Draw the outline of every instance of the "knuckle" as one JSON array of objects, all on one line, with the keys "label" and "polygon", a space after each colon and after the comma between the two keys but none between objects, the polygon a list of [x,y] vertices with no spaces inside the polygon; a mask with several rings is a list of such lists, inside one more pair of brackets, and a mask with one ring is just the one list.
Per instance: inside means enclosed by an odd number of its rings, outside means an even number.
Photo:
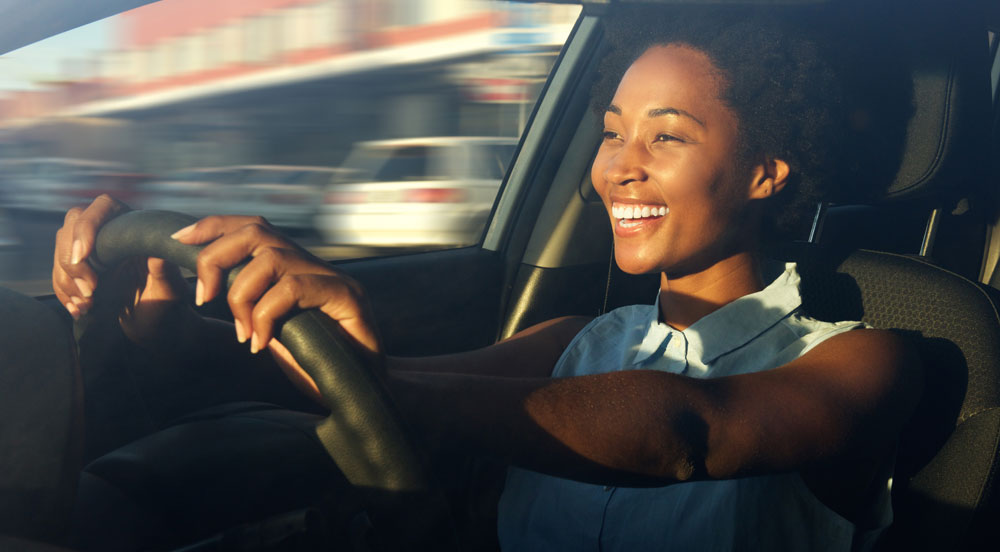
[{"label": "knuckle", "polygon": [[259,334],[266,332],[269,332],[272,320],[268,309],[260,308],[254,308],[250,316],[254,329],[258,334],[258,336],[263,337]]},{"label": "knuckle", "polygon": [[196,259],[196,267],[198,275],[201,279],[208,275],[215,267],[214,260],[209,251],[206,249],[199,253]]},{"label": "knuckle", "polygon": [[83,207],[76,206],[69,209],[66,213],[64,217],[64,225],[68,226],[73,224],[75,220],[77,220],[83,211]]},{"label": "knuckle", "polygon": [[276,264],[282,260],[282,256],[279,250],[273,247],[266,247],[261,249],[257,256],[259,258],[271,264]]},{"label": "knuckle", "polygon": [[255,220],[256,221],[251,222],[243,227],[243,231],[254,239],[259,241],[260,239],[273,235],[265,220],[263,223]]},{"label": "knuckle", "polygon": [[227,291],[226,295],[227,301],[231,308],[235,311],[239,309],[244,305],[250,303],[250,294],[244,290],[243,286],[231,286]]},{"label": "knuckle", "polygon": [[283,291],[290,294],[294,297],[296,297],[300,294],[304,287],[304,280],[305,276],[296,274],[290,274],[282,277],[279,283],[281,286]]},{"label": "knuckle", "polygon": [[226,298],[227,302],[233,311],[233,315],[237,314],[236,310],[239,305],[243,303],[242,295],[236,287],[230,287],[226,294]]},{"label": "knuckle", "polygon": [[219,215],[211,215],[203,218],[199,220],[196,224],[201,227],[215,228],[219,226],[223,218]]}]

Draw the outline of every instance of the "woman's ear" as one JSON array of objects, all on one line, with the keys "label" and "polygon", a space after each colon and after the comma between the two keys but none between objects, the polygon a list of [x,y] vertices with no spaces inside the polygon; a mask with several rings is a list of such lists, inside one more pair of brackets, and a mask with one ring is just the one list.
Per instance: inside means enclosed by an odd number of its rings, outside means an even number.
[{"label": "woman's ear", "polygon": [[772,158],[765,158],[763,161],[755,166],[752,172],[752,178],[751,187],[749,195],[749,199],[765,199],[778,193],[785,187],[790,170],[788,163],[780,159]]}]

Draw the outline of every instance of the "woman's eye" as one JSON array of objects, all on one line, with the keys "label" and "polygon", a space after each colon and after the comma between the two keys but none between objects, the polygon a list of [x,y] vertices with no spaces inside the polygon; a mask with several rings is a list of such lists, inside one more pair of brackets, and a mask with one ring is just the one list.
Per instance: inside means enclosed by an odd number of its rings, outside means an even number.
[{"label": "woman's eye", "polygon": [[602,132],[602,136],[604,140],[611,140],[615,139],[619,137],[618,133],[608,130],[606,130]]},{"label": "woman's eye", "polygon": [[669,142],[674,141],[683,142],[684,140],[675,136],[667,134],[658,134],[655,140],[657,142]]}]

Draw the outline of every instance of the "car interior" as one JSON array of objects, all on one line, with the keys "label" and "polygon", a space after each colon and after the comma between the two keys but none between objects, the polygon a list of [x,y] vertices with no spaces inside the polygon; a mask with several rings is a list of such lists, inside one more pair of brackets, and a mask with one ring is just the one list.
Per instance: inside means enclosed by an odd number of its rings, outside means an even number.
[{"label": "car interior", "polygon": [[[773,246],[769,257],[798,262],[803,278],[803,302],[810,315],[823,320],[858,320],[903,334],[918,351],[926,373],[925,393],[900,442],[892,490],[894,522],[878,545],[879,550],[984,550],[1000,545],[997,480],[1000,469],[1000,290],[997,173],[997,96],[1000,7],[973,1],[748,0],[740,3],[821,14],[833,36],[849,37],[847,105],[860,143],[849,190],[885,190],[816,205],[816,215],[797,241]],[[331,502],[331,494],[353,504],[392,503],[422,526],[428,543],[414,548],[495,549],[495,502],[504,468],[486,460],[446,469],[422,466],[420,449],[392,408],[391,400],[354,360],[344,358],[320,317],[305,313],[286,323],[282,336],[301,362],[308,356],[325,395],[341,402],[327,418],[239,404],[187,418],[153,437],[85,461],[83,440],[101,437],[81,430],[95,398],[86,393],[102,355],[73,340],[84,335],[52,296],[29,298],[0,288],[0,348],[4,357],[0,380],[0,548],[51,551],[69,544],[75,493],[122,501],[109,511],[154,511],[157,527],[136,518],[133,543],[171,531],[170,539],[136,546],[191,550],[228,546],[262,550],[379,549],[362,537],[378,530],[378,522]],[[659,276],[631,276],[616,269],[603,205],[590,188],[589,167],[601,135],[589,105],[590,87],[606,45],[601,33],[606,16],[635,3],[661,4],[663,11],[698,8],[696,0],[583,0],[583,10],[529,120],[480,243],[471,247],[335,263],[368,289],[388,354],[407,356],[439,354],[483,347],[538,322],[564,315],[598,315],[623,305],[652,301]],[[108,259],[155,251],[190,264],[191,250],[164,251],[167,236],[190,219],[137,217],[107,237]],[[39,23],[60,1],[36,2],[37,10],[1,23],[4,52],[53,32],[53,22]],[[99,13],[66,12],[59,22],[65,29],[146,2],[100,1]],[[420,517],[427,501],[443,500],[432,488],[449,478],[462,480],[444,485],[452,519],[446,522]],[[316,537],[314,507],[347,520]],[[285,493],[275,490],[259,473],[288,474]],[[226,319],[224,302],[203,306],[204,314]],[[278,425],[305,428],[299,436],[273,430]],[[208,513],[241,504],[208,524]],[[895,83],[891,71],[873,74],[872,66],[903,71]],[[295,446],[319,432],[319,445]],[[96,521],[101,509],[97,502],[86,504]]]}]

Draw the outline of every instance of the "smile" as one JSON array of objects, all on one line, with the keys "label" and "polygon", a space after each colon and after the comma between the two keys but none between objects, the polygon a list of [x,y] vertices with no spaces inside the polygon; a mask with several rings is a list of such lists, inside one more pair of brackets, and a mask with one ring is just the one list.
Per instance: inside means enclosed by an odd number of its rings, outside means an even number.
[{"label": "smile", "polygon": [[620,221],[663,217],[670,211],[665,205],[627,204],[613,203],[611,209],[612,216]]}]

